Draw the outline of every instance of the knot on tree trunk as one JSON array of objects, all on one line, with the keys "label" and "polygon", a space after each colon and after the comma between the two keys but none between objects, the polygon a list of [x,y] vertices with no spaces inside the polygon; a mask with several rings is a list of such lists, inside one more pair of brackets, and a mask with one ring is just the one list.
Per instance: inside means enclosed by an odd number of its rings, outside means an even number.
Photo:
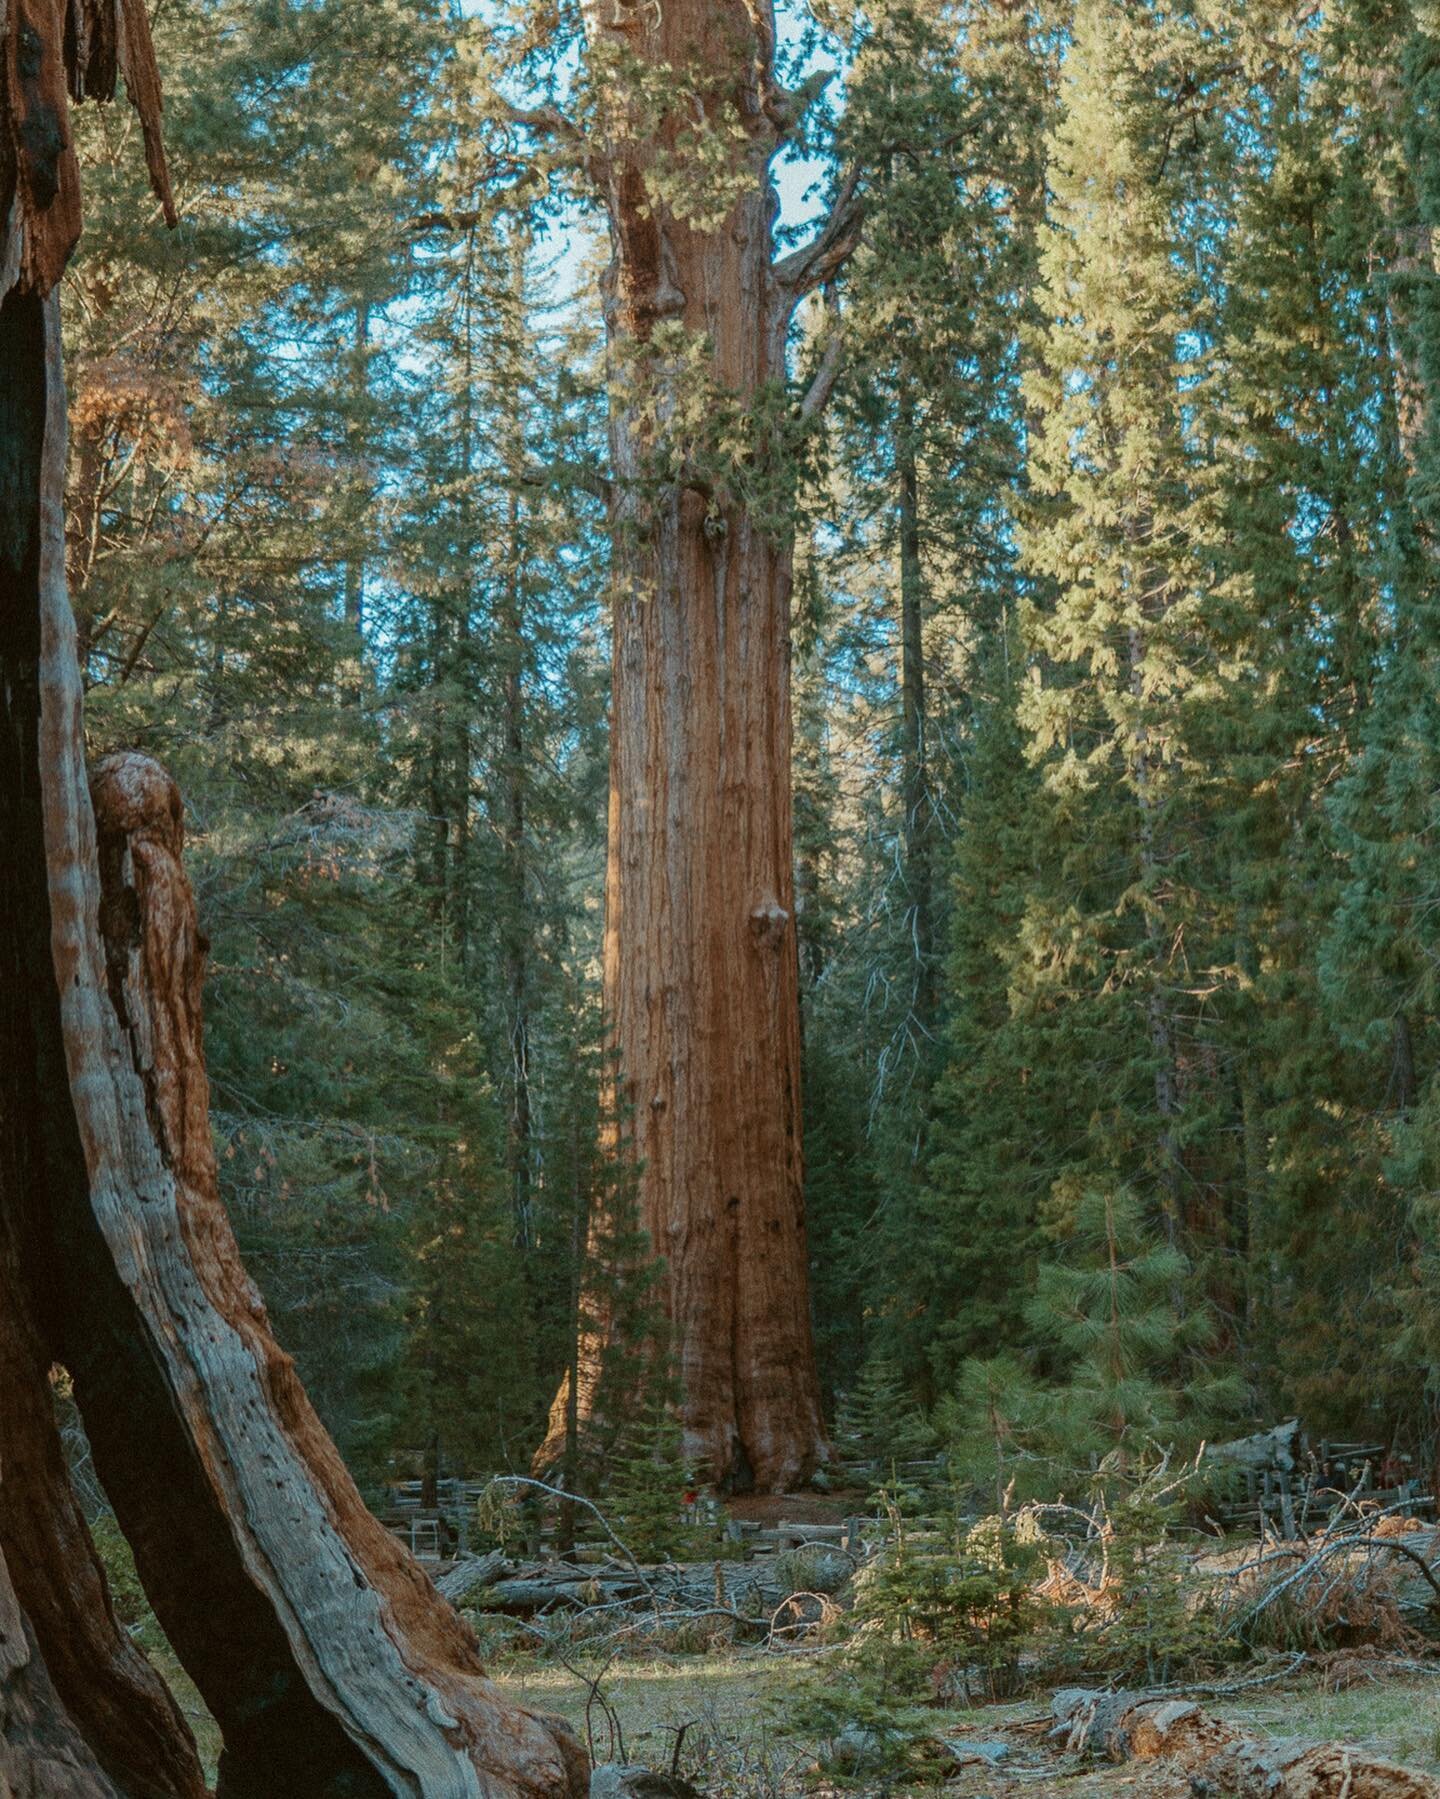
[{"label": "knot on tree trunk", "polygon": [[134,1066],[144,1086],[150,1122],[165,1161],[190,1189],[208,1190],[214,1179],[214,1155],[209,1123],[209,1095],[203,1048],[202,993],[208,942],[200,930],[193,893],[183,865],[184,815],[180,789],[162,765],[137,752],[108,756],[95,767],[91,779],[101,885],[100,926],[111,1002],[126,1033]]},{"label": "knot on tree trunk", "polygon": [[765,900],[750,913],[751,930],[757,945],[763,948],[777,948],[782,941],[790,921],[790,912],[774,900]]}]

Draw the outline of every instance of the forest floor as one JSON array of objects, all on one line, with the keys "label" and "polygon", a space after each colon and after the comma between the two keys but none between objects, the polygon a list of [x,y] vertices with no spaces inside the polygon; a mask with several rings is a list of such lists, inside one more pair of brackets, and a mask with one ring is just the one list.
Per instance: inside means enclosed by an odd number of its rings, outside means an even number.
[{"label": "forest floor", "polygon": [[[567,1718],[599,1760],[624,1758],[668,1768],[678,1732],[685,1727],[681,1761],[685,1774],[712,1799],[855,1799],[941,1791],[957,1799],[1089,1799],[1120,1793],[1128,1799],[1189,1799],[1192,1789],[1184,1771],[1161,1764],[1110,1765],[1065,1755],[1050,1747],[1048,1695],[1039,1692],[1021,1703],[936,1713],[936,1732],[957,1743],[1004,1743],[1004,1763],[945,1768],[945,1780],[917,1786],[852,1781],[837,1787],[816,1774],[817,1745],[786,1728],[787,1703],[817,1664],[809,1657],[714,1653],[619,1663],[603,1675],[603,1700],[623,1732],[623,1745],[613,1740],[607,1716],[586,1682],[602,1671],[581,1660],[572,1669],[528,1658],[501,1660],[490,1669],[498,1686],[526,1704]],[[1354,1657],[1284,1683],[1205,1701],[1206,1709],[1257,1737],[1335,1741],[1440,1777],[1440,1661],[1434,1675],[1388,1671],[1383,1661]],[[218,1734],[197,1693],[171,1656],[156,1656],[194,1730],[211,1774],[219,1748]]]},{"label": "forest floor", "polygon": [[[1130,1799],[1190,1799],[1189,1775],[1175,1766],[1139,1763],[1120,1767],[1061,1754],[1046,1741],[1051,1721],[1047,1693],[1016,1704],[936,1714],[936,1730],[962,1748],[967,1743],[1005,1744],[1004,1762],[946,1767],[944,1780],[912,1787],[850,1781],[838,1787],[815,1775],[816,1745],[787,1733],[783,1713],[808,1658],[716,1655],[639,1663],[613,1669],[603,1683],[604,1696],[623,1728],[625,1755],[653,1766],[669,1766],[677,1731],[687,1725],[681,1763],[688,1777],[715,1799],[790,1799],[790,1795],[880,1795],[942,1791],[956,1799],[1060,1799],[1123,1793]],[[1346,1658],[1341,1678],[1355,1682],[1335,1690],[1336,1667],[1252,1692],[1205,1700],[1206,1709],[1258,1738],[1332,1740],[1440,1776],[1440,1661],[1434,1674],[1392,1673],[1379,1660],[1368,1669],[1363,1658]],[[597,1760],[617,1753],[609,1741],[606,1721],[583,1682],[555,1665],[501,1665],[493,1671],[500,1685],[534,1707],[562,1714],[585,1736],[589,1708]]]}]

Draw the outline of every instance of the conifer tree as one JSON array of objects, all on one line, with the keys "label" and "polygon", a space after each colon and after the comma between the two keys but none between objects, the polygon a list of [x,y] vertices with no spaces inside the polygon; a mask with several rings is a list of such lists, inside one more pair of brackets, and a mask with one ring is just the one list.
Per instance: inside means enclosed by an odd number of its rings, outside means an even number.
[{"label": "conifer tree", "polygon": [[1044,1058],[1084,1074],[1068,1096],[1083,1129],[1057,1153],[1051,1192],[1063,1218],[1092,1186],[1132,1185],[1176,1253],[1191,1235],[1189,1160],[1208,1058],[1187,1011],[1188,965],[1209,914],[1196,857],[1205,808],[1205,774],[1191,747],[1190,714],[1214,689],[1215,669],[1206,616],[1206,467],[1187,431],[1182,389],[1199,374],[1185,359],[1192,298],[1176,254],[1180,172],[1168,145],[1169,77],[1181,53],[1177,25],[1140,10],[1092,0],[1077,7],[1050,167],[1051,208],[1042,247],[1040,304],[1047,321],[1027,396],[1039,419],[1029,461],[1033,498],[1022,540],[1025,565],[1048,589],[1029,609],[1025,632],[1035,664],[1020,701],[1020,716],[1053,798],[1056,846],[1028,897],[1011,964],[1014,1002],[1032,1017]]},{"label": "conifer tree", "polygon": [[1183,1255],[1167,1242],[1150,1209],[1129,1192],[1087,1192],[1076,1205],[1066,1260],[1041,1264],[1029,1311],[1039,1341],[1059,1356],[1059,1383],[1051,1395],[1043,1432],[1050,1452],[1063,1465],[1083,1469],[1086,1458],[1111,1459],[1120,1472],[1171,1447],[1182,1428],[1190,1442],[1200,1441],[1208,1424],[1206,1405],[1233,1400],[1233,1395],[1182,1374],[1186,1358],[1209,1347],[1212,1322],[1199,1308],[1177,1317],[1175,1296],[1188,1274]]},{"label": "conifer tree", "polygon": [[[1374,1055],[1359,1055],[1336,1034],[1317,973],[1318,952],[1340,897],[1340,872],[1326,801],[1354,762],[1372,694],[1377,624],[1387,585],[1404,576],[1400,542],[1385,299],[1369,247],[1378,171],[1369,147],[1377,119],[1371,85],[1358,112],[1345,66],[1346,23],[1327,19],[1315,59],[1306,58],[1314,33],[1282,21],[1276,42],[1296,50],[1268,65],[1236,111],[1235,218],[1221,270],[1225,542],[1216,564],[1228,638],[1241,678],[1214,720],[1211,754],[1227,766],[1230,795],[1220,817],[1241,989],[1226,1000],[1240,1094],[1244,1200],[1235,1210],[1247,1264],[1246,1339],[1266,1415],[1295,1409],[1318,1427],[1382,1430],[1391,1403],[1377,1379],[1377,1347],[1396,1327],[1387,1246],[1404,1232],[1379,1168],[1384,1146],[1376,1128],[1385,1079]],[[1354,1243],[1356,1213],[1369,1219],[1375,1258]]]},{"label": "conifer tree", "polygon": [[[1045,120],[1052,100],[1055,28],[1064,8],[961,6],[901,10],[895,31],[878,41],[850,103],[856,133],[903,148],[886,156],[847,303],[856,345],[855,382],[843,384],[837,450],[849,482],[842,517],[860,511],[839,577],[857,588],[876,562],[916,640],[917,610],[926,703],[905,709],[904,655],[874,705],[899,709],[902,753],[878,760],[879,792],[894,797],[867,829],[876,862],[861,877],[851,958],[865,975],[847,1018],[831,995],[825,1029],[864,1034],[873,1071],[867,1136],[881,1233],[866,1261],[865,1213],[858,1205],[852,1259],[884,1293],[870,1330],[876,1354],[892,1358],[927,1401],[942,1391],[971,1332],[987,1343],[995,1322],[978,1269],[1023,1290],[1023,1257],[1009,1262],[990,1234],[1013,1198],[960,1140],[975,1122],[1003,1115],[1004,1076],[992,1082],[983,1065],[1008,1004],[991,909],[1013,871],[983,867],[984,846],[1027,829],[1012,760],[1015,590],[1014,517],[1024,471],[1021,332],[1031,320]],[[921,899],[931,914],[929,955],[916,962]],[[940,1003],[916,1005],[928,966]],[[915,770],[923,770],[924,806],[914,805]],[[935,1254],[917,1261],[908,1246],[932,1242]],[[921,850],[913,895],[908,846]],[[915,755],[916,712],[923,727],[923,760]],[[971,879],[952,871],[974,851]],[[898,831],[895,820],[923,823],[923,833]],[[946,962],[945,938],[966,946]],[[831,711],[844,705],[845,685],[836,685]],[[894,59],[919,65],[917,80]],[[1020,763],[1020,787],[1035,787]],[[969,1194],[986,1194],[972,1214]]]},{"label": "conifer tree", "polygon": [[[605,209],[614,260],[605,281],[611,372],[609,511],[614,558],[610,832],[606,892],[605,1001],[632,1124],[642,1219],[662,1264],[683,1379],[688,1452],[722,1485],[773,1487],[808,1477],[827,1455],[810,1324],[804,1222],[798,971],[794,917],[788,651],[797,456],[834,382],[841,345],[833,339],[802,391],[789,389],[786,343],[796,306],[835,277],[855,244],[857,171],[841,180],[831,216],[808,245],[775,259],[770,164],[800,131],[817,92],[783,87],[773,7],[682,2],[661,9],[582,7],[578,44],[553,15],[529,39],[546,106],[496,105],[500,119],[591,182]],[[582,52],[570,113],[554,103],[568,50]]]}]

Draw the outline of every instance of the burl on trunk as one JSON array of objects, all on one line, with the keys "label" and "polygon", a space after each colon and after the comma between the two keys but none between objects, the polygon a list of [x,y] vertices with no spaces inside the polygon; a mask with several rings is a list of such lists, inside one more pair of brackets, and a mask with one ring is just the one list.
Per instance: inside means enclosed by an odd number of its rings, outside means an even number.
[{"label": "burl on trunk", "polygon": [[53,1362],[69,1369],[101,1476],[160,1619],[224,1731],[218,1793],[225,1799],[319,1799],[326,1795],[549,1799],[585,1792],[586,1759],[564,1726],[514,1706],[485,1681],[472,1636],[409,1557],[367,1512],[279,1346],[241,1264],[217,1193],[199,1012],[204,949],[183,867],[180,797],[164,772],[143,757],[116,758],[97,771],[93,805],[85,773],[80,681],[64,577],[65,418],[56,284],[79,227],[79,201],[66,98],[108,93],[120,68],[141,110],[156,184],[170,210],[158,137],[158,87],[139,0],[9,0],[0,29],[0,1119],[0,1793],[195,1799],[205,1790],[192,1741],[165,1689],[117,1626],[61,1458],[47,1384]]}]

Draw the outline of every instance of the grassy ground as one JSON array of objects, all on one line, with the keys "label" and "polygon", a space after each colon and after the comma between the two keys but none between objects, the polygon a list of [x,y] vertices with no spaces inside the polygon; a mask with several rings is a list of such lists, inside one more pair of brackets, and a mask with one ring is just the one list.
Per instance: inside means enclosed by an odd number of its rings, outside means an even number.
[{"label": "grassy ground", "polygon": [[[716,1655],[626,1665],[605,1675],[602,1692],[623,1729],[625,1752],[652,1765],[668,1765],[678,1729],[687,1726],[682,1763],[690,1777],[728,1799],[768,1799],[812,1789],[816,1746],[785,1733],[784,1705],[800,1676],[800,1662]],[[1279,1686],[1205,1700],[1206,1707],[1254,1736],[1338,1741],[1440,1776],[1440,1662],[1434,1675],[1395,1672],[1357,1656]],[[1012,1774],[976,1770],[944,1784],[955,1799],[1026,1794],[1076,1796],[1117,1792],[1158,1794],[1168,1790],[1159,1770],[1085,1769],[1057,1758],[1034,1725],[1049,1711],[1045,1694],[1019,1704],[937,1715],[937,1725],[962,1738],[1004,1738],[1015,1743],[1016,1763]],[[520,1663],[495,1670],[500,1684],[524,1703],[564,1715],[585,1738],[588,1712],[598,1759],[616,1754],[605,1712],[575,1675],[562,1669]],[[894,1788],[861,1785],[848,1792],[894,1792]],[[1332,1691],[1335,1678],[1351,1683]]]},{"label": "grassy ground", "polygon": [[[668,1767],[681,1736],[681,1766],[716,1799],[780,1799],[838,1792],[813,1772],[818,1745],[786,1729],[786,1702],[805,1678],[808,1659],[718,1653],[617,1663],[607,1670],[595,1659],[576,1657],[571,1668],[515,1657],[491,1665],[497,1686],[528,1706],[566,1717],[599,1760],[628,1759]],[[1434,1675],[1409,1673],[1357,1656],[1280,1685],[1204,1700],[1207,1708],[1256,1736],[1338,1741],[1440,1776],[1440,1661]],[[1014,1745],[1010,1772],[971,1769],[943,1785],[953,1799],[1092,1798],[1123,1791],[1130,1799],[1164,1799],[1170,1790],[1163,1769],[1086,1768],[1056,1757],[1035,1725],[1049,1709],[1043,1693],[1019,1704],[937,1714],[937,1725],[960,1740],[1002,1738]],[[220,1747],[217,1731],[193,1686],[167,1650],[151,1650],[195,1733],[211,1776]],[[849,1795],[899,1795],[893,1785],[847,1785]],[[812,1665],[822,1680],[831,1677],[824,1661]],[[937,1784],[903,1791],[939,1791]],[[601,1675],[599,1694],[587,1684]]]},{"label": "grassy ground", "polygon": [[222,1743],[219,1731],[203,1700],[171,1649],[162,1639],[145,1644],[147,1654],[168,1685],[194,1735],[207,1776],[213,1784]]},{"label": "grassy ground", "polygon": [[1216,1711],[1258,1735],[1325,1738],[1362,1748],[1440,1776],[1440,1666],[1437,1662],[1435,1675],[1411,1676],[1377,1673],[1339,1691],[1328,1691],[1324,1676],[1267,1691],[1246,1701],[1244,1696],[1214,1705]]},{"label": "grassy ground", "polygon": [[[677,1764],[684,1774],[716,1799],[792,1799],[812,1791],[811,1774],[819,1747],[787,1727],[786,1703],[806,1676],[803,1657],[782,1659],[722,1653],[648,1660],[619,1665],[603,1675],[603,1705],[584,1681],[552,1665],[502,1665],[491,1670],[499,1685],[529,1706],[561,1714],[571,1723],[596,1760],[627,1759],[666,1769]],[[577,1661],[575,1668],[593,1680],[600,1668]]]}]

